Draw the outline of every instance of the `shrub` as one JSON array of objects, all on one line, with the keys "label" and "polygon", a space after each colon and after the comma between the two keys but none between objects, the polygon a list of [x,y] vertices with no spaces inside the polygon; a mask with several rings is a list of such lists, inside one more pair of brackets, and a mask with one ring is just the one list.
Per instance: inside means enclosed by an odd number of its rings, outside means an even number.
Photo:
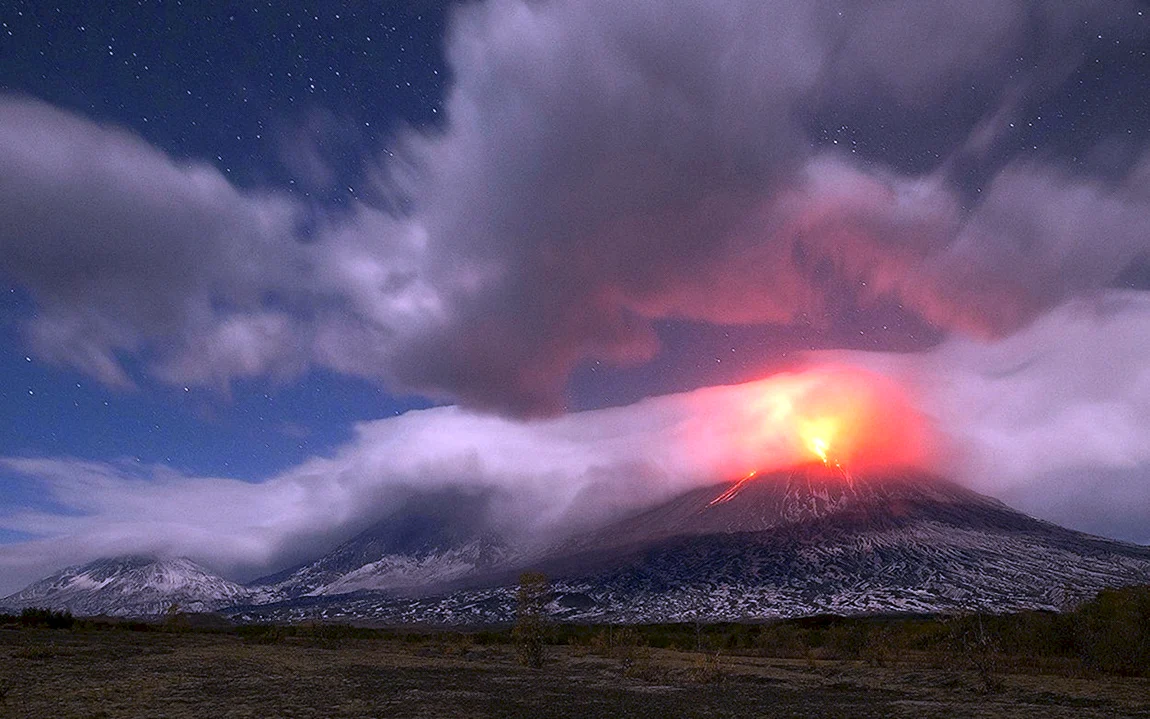
[{"label": "shrub", "polygon": [[692,679],[700,684],[718,685],[722,683],[725,675],[721,665],[719,652],[712,653],[706,651],[700,655],[692,672]]},{"label": "shrub", "polygon": [[951,649],[969,669],[974,671],[979,680],[981,690],[986,693],[998,692],[1002,687],[999,668],[1001,651],[999,635],[1002,631],[994,632],[992,619],[981,615],[974,615],[955,619],[951,625]]},{"label": "shrub", "polygon": [[525,666],[536,668],[541,667],[544,662],[545,624],[544,609],[549,590],[547,579],[542,573],[525,572],[520,577],[517,599],[516,618],[512,633],[512,637],[519,662]]},{"label": "shrub", "polygon": [[43,608],[30,608],[23,609],[19,619],[21,625],[25,627],[46,627],[50,629],[71,629],[76,620],[68,610],[54,610]]},{"label": "shrub", "polygon": [[1076,640],[1080,656],[1089,668],[1099,671],[1127,675],[1150,675],[1150,587],[1134,587],[1124,589],[1103,591],[1094,599],[1078,608],[1075,613]]}]

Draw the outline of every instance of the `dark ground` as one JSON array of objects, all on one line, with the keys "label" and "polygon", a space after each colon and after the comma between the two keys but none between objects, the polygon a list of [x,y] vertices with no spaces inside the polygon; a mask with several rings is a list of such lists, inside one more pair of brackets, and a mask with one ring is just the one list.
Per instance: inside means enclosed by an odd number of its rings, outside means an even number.
[{"label": "dark ground", "polygon": [[610,717],[986,717],[1150,717],[1150,679],[1007,673],[1010,669],[997,669],[992,691],[977,672],[949,668],[945,662],[905,656],[876,667],[862,662],[729,656],[636,647],[597,652],[588,646],[548,647],[547,664],[538,671],[519,666],[510,645],[476,645],[467,636],[418,642],[355,638],[328,640],[288,637],[264,643],[232,634],[1,629],[0,638],[0,717],[36,718],[159,717]]}]

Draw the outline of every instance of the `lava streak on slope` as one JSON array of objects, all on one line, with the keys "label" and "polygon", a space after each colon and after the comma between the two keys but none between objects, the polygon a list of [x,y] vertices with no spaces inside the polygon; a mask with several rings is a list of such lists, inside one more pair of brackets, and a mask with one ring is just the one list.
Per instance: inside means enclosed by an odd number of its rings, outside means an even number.
[{"label": "lava streak on slope", "polygon": [[723,503],[733,498],[744,486],[758,475],[757,471],[752,471],[736,482],[728,489],[714,499],[707,505],[708,507]]}]

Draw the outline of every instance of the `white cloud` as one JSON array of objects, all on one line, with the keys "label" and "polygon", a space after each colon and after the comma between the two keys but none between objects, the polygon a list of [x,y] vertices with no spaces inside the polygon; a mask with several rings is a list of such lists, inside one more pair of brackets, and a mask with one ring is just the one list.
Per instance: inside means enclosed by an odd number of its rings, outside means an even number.
[{"label": "white cloud", "polygon": [[825,413],[845,393],[859,394],[859,417],[899,415],[905,408],[875,392],[860,391],[867,379],[845,368],[778,375],[756,383],[647,399],[630,406],[572,414],[548,420],[520,421],[475,413],[458,407],[440,407],[358,425],[354,439],[331,456],[313,458],[260,484],[225,478],[183,476],[161,466],[143,468],[56,458],[9,458],[0,460],[3,470],[33,478],[63,512],[26,510],[0,516],[0,527],[38,535],[38,540],[0,546],[1,592],[56,565],[127,552],[183,553],[228,571],[258,571],[297,558],[367,524],[408,491],[458,486],[496,490],[493,521],[522,540],[574,529],[672,496],[685,488],[814,458],[801,435],[800,419]]},{"label": "white cloud", "polygon": [[1150,418],[1150,297],[1146,293],[1110,291],[1068,301],[1010,337],[989,343],[955,337],[929,353],[905,355],[830,353],[839,360],[886,374],[910,389],[914,402],[928,414],[948,444],[937,460],[939,471],[958,477],[974,488],[1009,500],[1014,506],[1066,525],[1138,541],[1150,540]]},{"label": "white cloud", "polygon": [[1133,540],[1150,539],[1150,369],[1144,364],[1150,332],[1150,297],[1130,292],[1111,292],[1066,303],[1013,337],[991,343],[956,339],[924,354],[817,353],[811,370],[774,376],[758,382],[647,399],[630,406],[572,414],[548,420],[517,421],[446,406],[357,425],[355,438],[329,457],[314,458],[262,483],[180,475],[161,467],[142,469],[63,459],[5,458],[3,468],[36,479],[66,512],[25,511],[0,517],[0,527],[42,535],[39,540],[0,546],[1,592],[65,563],[134,550],[188,554],[224,570],[248,575],[315,552],[383,514],[402,492],[458,486],[496,490],[494,521],[532,536],[577,527],[666,499],[684,489],[812,458],[802,430],[808,420],[854,413],[834,441],[848,453],[853,434],[866,434],[866,444],[885,443],[879,453],[917,450],[913,418],[899,396],[901,388],[937,431],[940,442],[920,455],[929,468],[1044,518]]}]

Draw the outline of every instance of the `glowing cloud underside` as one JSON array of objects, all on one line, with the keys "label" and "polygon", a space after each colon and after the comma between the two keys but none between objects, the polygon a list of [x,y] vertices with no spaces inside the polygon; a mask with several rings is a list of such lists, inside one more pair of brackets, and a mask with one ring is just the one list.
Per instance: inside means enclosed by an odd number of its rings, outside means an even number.
[{"label": "glowing cloud underside", "polygon": [[[920,466],[927,464],[930,429],[925,419],[915,408],[903,389],[887,378],[851,367],[825,366],[800,372],[779,374],[754,383],[729,388],[730,393],[721,397],[709,396],[711,402],[720,401],[728,406],[710,408],[710,417],[726,411],[730,425],[721,429],[730,460],[729,474],[740,477],[815,462],[853,472],[878,470],[899,466]],[[720,433],[714,432],[706,436],[717,437]]]}]

